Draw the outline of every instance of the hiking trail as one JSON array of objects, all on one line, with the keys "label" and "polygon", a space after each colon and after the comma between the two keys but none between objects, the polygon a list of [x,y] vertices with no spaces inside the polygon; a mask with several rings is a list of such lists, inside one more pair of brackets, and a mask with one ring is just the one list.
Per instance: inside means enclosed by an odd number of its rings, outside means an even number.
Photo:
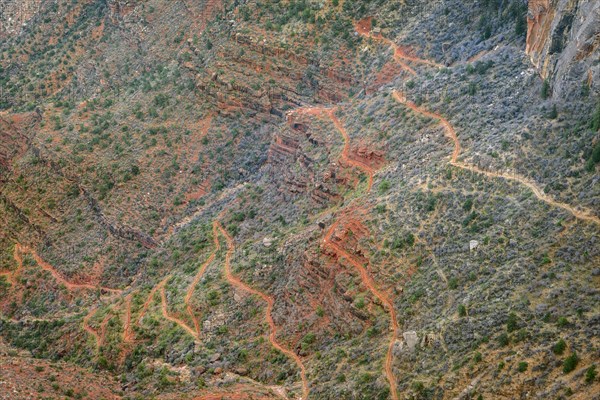
[{"label": "hiking trail", "polygon": [[183,321],[169,314],[167,306],[167,301],[165,289],[166,282],[172,277],[169,275],[160,282],[158,286],[160,291],[161,299],[161,307],[162,313],[164,318],[176,324],[192,336],[197,342],[198,336],[195,330],[190,327]]},{"label": "hiking trail", "polygon": [[407,54],[405,50],[393,41],[383,36],[379,33],[373,33],[371,23],[373,17],[368,17],[355,23],[355,29],[357,33],[363,36],[386,44],[393,49],[393,59],[404,69],[415,77],[418,73],[404,61],[427,65],[432,67],[441,68],[445,67],[444,65],[431,61],[423,59]]},{"label": "hiking trail", "polygon": [[572,214],[575,218],[591,222],[600,225],[600,217],[595,216],[588,210],[581,211],[568,204],[557,201],[545,194],[542,189],[525,177],[515,174],[511,174],[484,170],[473,165],[458,161],[458,157],[461,151],[461,146],[455,130],[448,120],[439,114],[426,110],[407,99],[405,96],[395,90],[391,93],[396,101],[404,105],[413,111],[431,118],[438,120],[444,129],[446,136],[454,142],[454,149],[449,163],[455,167],[459,168],[494,178],[501,178],[510,181],[516,181],[529,188],[538,199],[550,205],[567,211]]},{"label": "hiking trail", "polygon": [[213,224],[221,233],[225,239],[227,244],[227,252],[225,258],[225,276],[228,282],[235,287],[261,298],[268,305],[264,314],[270,328],[269,340],[272,346],[290,358],[293,359],[299,368],[302,381],[302,390],[303,394],[300,400],[307,400],[309,395],[309,390],[305,367],[299,356],[291,350],[286,348],[278,342],[276,337],[277,333],[277,328],[272,317],[274,299],[270,296],[244,283],[231,272],[231,259],[235,249],[235,245],[232,237],[222,226],[219,221],[215,220]]},{"label": "hiking trail", "polygon": [[385,367],[385,373],[390,386],[390,395],[393,400],[398,400],[396,380],[393,371],[393,351],[394,345],[398,337],[398,328],[396,311],[392,302],[385,293],[378,289],[376,284],[362,263],[333,240],[332,237],[336,229],[341,223],[336,220],[328,230],[323,240],[324,246],[330,247],[339,256],[343,257],[358,271],[362,281],[372,294],[382,302],[388,310],[390,317],[390,329],[392,332],[392,338],[388,346],[388,350],[386,354]]},{"label": "hiking trail", "polygon": [[[89,283],[74,283],[69,281],[62,276],[60,272],[51,265],[43,260],[36,251],[26,246],[21,245],[17,243],[15,246],[15,257],[17,254],[17,250],[21,254],[28,253],[32,256],[39,267],[44,270],[50,273],[57,282],[64,285],[69,291],[82,290],[100,290],[108,293],[119,294],[123,292],[123,290],[110,288]],[[22,267],[22,258],[18,257],[17,261]]]},{"label": "hiking trail", "polygon": [[[392,338],[388,346],[384,368],[386,376],[390,386],[390,393],[392,400],[398,400],[396,380],[393,371],[393,348],[398,336],[397,327],[397,318],[393,303],[385,294],[381,292],[362,264],[342,248],[331,240],[331,236],[339,225],[339,221],[335,221],[326,233],[324,240],[324,245],[331,247],[338,255],[347,259],[358,271],[364,284],[386,307],[390,315],[390,326],[392,333]],[[320,117],[326,116],[331,120],[336,128],[341,134],[344,140],[344,146],[340,158],[344,162],[361,170],[368,176],[368,185],[366,194],[370,193],[372,189],[374,175],[377,170],[363,162],[350,157],[350,138],[347,131],[335,114],[337,107],[303,107],[295,110],[289,113],[287,117],[292,117],[294,114],[309,115]]]},{"label": "hiking trail", "polygon": [[368,183],[367,194],[371,190],[373,182],[373,177],[376,171],[374,168],[359,160],[350,157],[350,138],[344,126],[335,114],[338,108],[324,107],[307,107],[294,110],[288,114],[291,118],[294,114],[307,115],[311,115],[321,117],[324,115],[330,119],[336,128],[341,134],[344,140],[344,144],[340,159],[345,163],[361,170],[367,174],[368,178]]},{"label": "hiking trail", "polygon": [[216,226],[213,223],[213,240],[215,247],[213,251],[208,258],[202,265],[199,269],[195,276],[193,280],[188,287],[184,301],[186,309],[192,320],[195,328],[197,337],[199,337],[201,333],[200,328],[200,324],[191,306],[190,301],[195,291],[195,289],[201,278],[204,274],[207,268],[214,260],[217,253],[220,249],[220,243],[218,239],[218,234]]}]

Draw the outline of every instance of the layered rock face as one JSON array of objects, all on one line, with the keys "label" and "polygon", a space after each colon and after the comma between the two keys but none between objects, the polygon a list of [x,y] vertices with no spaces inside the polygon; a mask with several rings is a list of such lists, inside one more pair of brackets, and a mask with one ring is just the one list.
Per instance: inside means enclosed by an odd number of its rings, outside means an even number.
[{"label": "layered rock face", "polygon": [[39,12],[42,4],[42,0],[5,0],[0,3],[0,38],[9,35],[18,34],[32,17]]},{"label": "layered rock face", "polygon": [[555,96],[562,96],[568,94],[569,88],[580,87],[566,82],[579,81],[588,87],[597,86],[599,81],[600,67],[593,62],[599,58],[600,38],[600,3],[593,0],[529,0],[526,52],[542,77],[553,81],[553,92]]}]

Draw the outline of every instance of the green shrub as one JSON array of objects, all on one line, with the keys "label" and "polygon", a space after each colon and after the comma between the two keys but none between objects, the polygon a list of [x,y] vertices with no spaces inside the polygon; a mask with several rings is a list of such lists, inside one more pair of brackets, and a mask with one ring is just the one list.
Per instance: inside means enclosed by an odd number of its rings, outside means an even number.
[{"label": "green shrub", "polygon": [[470,96],[474,96],[476,94],[477,90],[477,85],[475,83],[471,82],[468,87],[468,93]]},{"label": "green shrub", "polygon": [[509,338],[509,336],[505,333],[503,333],[498,336],[497,340],[500,346],[504,347],[508,345],[510,341]]},{"label": "green shrub", "polygon": [[467,211],[471,211],[471,210],[473,206],[473,202],[472,198],[468,198],[463,205],[463,210]]},{"label": "green shrub", "polygon": [[456,277],[449,278],[448,285],[451,290],[455,290],[458,286],[458,281]]},{"label": "green shrub", "polygon": [[596,365],[591,365],[586,371],[585,377],[585,381],[587,384],[591,384],[596,378],[597,374],[596,367]]},{"label": "green shrub", "polygon": [[466,307],[464,305],[460,304],[458,307],[458,313],[460,317],[462,317],[466,316]]},{"label": "green shrub", "polygon": [[597,141],[592,150],[592,151],[591,155],[586,164],[586,169],[591,172],[594,170],[596,164],[600,163],[600,140],[598,141]]},{"label": "green shrub", "polygon": [[552,350],[555,354],[560,355],[562,355],[564,352],[566,348],[566,342],[562,339],[561,339],[553,346]]},{"label": "green shrub", "polygon": [[572,354],[564,360],[563,365],[563,371],[566,375],[567,374],[573,371],[576,367],[579,361],[577,354],[575,352]]},{"label": "green shrub", "polygon": [[380,194],[384,194],[386,192],[390,189],[391,185],[389,181],[386,180],[382,182],[381,183],[379,186],[379,190]]},{"label": "green shrub", "polygon": [[526,371],[528,367],[528,363],[523,361],[521,362],[519,362],[518,367],[519,368],[517,368],[519,372],[524,372]]},{"label": "green shrub", "polygon": [[592,116],[590,123],[590,127],[593,131],[597,131],[600,130],[600,102],[598,102],[596,109],[593,115]]},{"label": "green shrub", "polygon": [[508,332],[512,332],[518,329],[518,323],[516,314],[513,312],[511,312],[508,317],[507,324],[506,322]]},{"label": "green shrub", "polygon": [[524,16],[519,16],[516,18],[515,27],[515,34],[518,36],[523,36],[526,32],[527,28],[526,21],[526,17]]},{"label": "green shrub", "polygon": [[543,82],[541,91],[541,95],[542,99],[546,99],[549,97],[550,93],[550,85],[548,79],[545,79]]}]

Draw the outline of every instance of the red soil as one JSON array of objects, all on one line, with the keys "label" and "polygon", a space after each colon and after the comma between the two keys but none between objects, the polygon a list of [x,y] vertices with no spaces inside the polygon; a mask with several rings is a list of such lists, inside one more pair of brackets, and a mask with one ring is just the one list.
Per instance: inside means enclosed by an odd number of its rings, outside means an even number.
[{"label": "red soil", "polygon": [[122,293],[122,290],[105,287],[89,283],[77,283],[71,282],[64,278],[59,271],[54,268],[53,266],[46,262],[38,255],[36,251],[26,246],[21,245],[17,243],[15,246],[15,258],[20,268],[13,273],[15,274],[22,269],[22,258],[16,254],[18,253],[22,254],[25,253],[29,253],[34,259],[39,267],[44,270],[49,272],[58,283],[64,285],[69,291],[84,290],[101,290],[101,291],[113,294],[118,294]]},{"label": "red soil", "polygon": [[344,145],[340,159],[343,163],[357,168],[366,173],[368,177],[368,191],[371,190],[373,182],[373,176],[376,171],[376,169],[371,166],[364,160],[355,158],[351,156],[350,139],[346,130],[335,114],[336,108],[315,107],[298,108],[288,115],[289,119],[289,122],[292,122],[293,115],[297,114],[304,115],[311,115],[319,117],[326,116],[332,121],[334,125],[341,134],[344,140]]},{"label": "red soil", "polygon": [[272,312],[274,303],[274,299],[266,294],[245,284],[231,272],[231,259],[235,249],[235,245],[232,237],[222,226],[219,221],[214,221],[213,226],[217,228],[225,238],[227,243],[227,251],[225,261],[225,275],[227,280],[235,287],[259,297],[268,304],[265,314],[265,318],[270,328],[269,340],[272,346],[290,358],[294,360],[299,367],[302,381],[303,395],[300,399],[308,400],[309,390],[305,367],[302,361],[298,355],[289,349],[280,344],[277,340],[277,328],[272,317]]},{"label": "red soil", "polygon": [[[392,400],[397,400],[398,398],[395,376],[393,372],[393,348],[398,336],[398,329],[396,312],[393,303],[389,298],[387,294],[380,290],[375,283],[365,267],[365,260],[349,253],[343,246],[347,242],[334,238],[336,231],[340,226],[340,222],[336,220],[327,231],[323,240],[324,247],[329,247],[338,257],[342,257],[358,271],[362,281],[369,291],[385,305],[390,315],[390,328],[392,335],[386,356],[385,365],[385,370],[386,376],[390,385],[390,392]],[[349,220],[349,224],[357,226],[364,227],[360,222],[353,220]],[[367,259],[366,264],[370,263]]]},{"label": "red soil", "polygon": [[439,68],[445,67],[443,65],[427,60],[419,58],[410,54],[410,50],[404,46],[399,46],[391,40],[384,37],[381,34],[372,32],[371,25],[372,17],[368,17],[355,23],[355,28],[356,32],[365,37],[380,41],[390,46],[394,52],[393,57],[406,71],[413,75],[416,75],[416,71],[406,64],[404,61],[427,65]]},{"label": "red soil", "polygon": [[186,309],[193,321],[196,332],[198,338],[200,335],[200,325],[198,320],[191,306],[190,301],[194,293],[196,287],[201,278],[204,274],[208,266],[213,262],[217,252],[220,248],[220,243],[218,239],[218,234],[216,226],[213,223],[213,239],[215,247],[213,251],[205,262],[199,269],[192,282],[189,286],[185,297],[184,302],[186,306]]},{"label": "red soil", "polygon": [[100,334],[94,329],[89,325],[89,320],[93,317],[97,310],[96,308],[92,308],[84,318],[82,324],[83,322],[83,327],[85,331],[92,335],[95,341],[96,347],[96,352],[98,352],[102,340]]},{"label": "red soil", "polygon": [[170,315],[168,312],[167,299],[166,300],[165,285],[168,280],[169,280],[170,276],[168,276],[162,280],[158,286],[159,286],[161,298],[161,307],[162,313],[164,318],[180,326],[184,330],[197,340],[198,339],[198,335],[196,331],[188,326],[186,323],[179,319]]}]

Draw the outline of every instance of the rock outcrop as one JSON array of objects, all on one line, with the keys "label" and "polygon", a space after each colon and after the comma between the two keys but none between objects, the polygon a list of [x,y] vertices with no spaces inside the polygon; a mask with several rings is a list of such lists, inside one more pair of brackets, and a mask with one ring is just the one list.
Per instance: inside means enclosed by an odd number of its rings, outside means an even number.
[{"label": "rock outcrop", "polygon": [[[567,95],[569,91],[577,89],[584,85],[597,90],[600,82],[600,66],[593,64],[600,54],[600,3],[593,0],[529,0],[526,52],[542,77],[552,82],[554,96]],[[566,83],[580,81],[579,86]]]}]

